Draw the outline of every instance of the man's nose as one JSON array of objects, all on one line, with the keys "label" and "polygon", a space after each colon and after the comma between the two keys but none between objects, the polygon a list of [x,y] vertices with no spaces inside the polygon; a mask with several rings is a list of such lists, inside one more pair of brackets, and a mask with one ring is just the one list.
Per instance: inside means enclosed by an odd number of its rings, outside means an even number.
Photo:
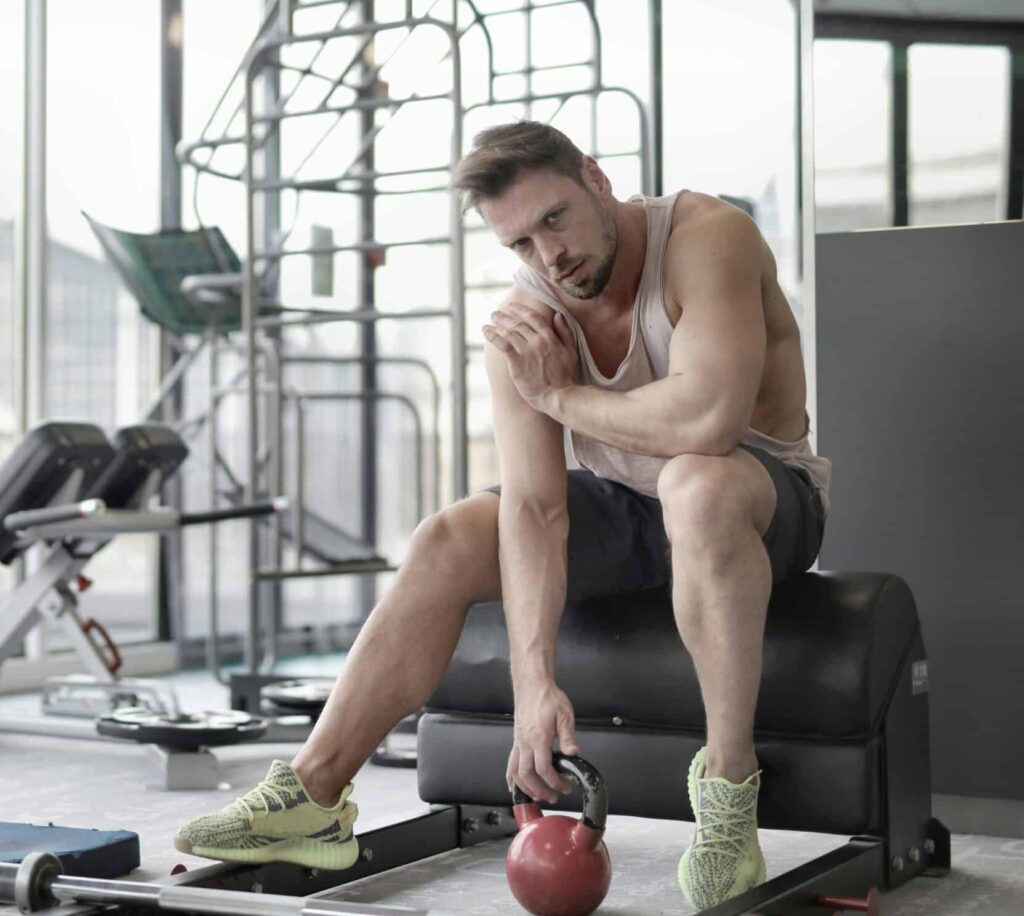
[{"label": "man's nose", "polygon": [[539,240],[537,243],[539,253],[543,263],[546,268],[551,269],[560,264],[564,256],[565,250],[563,245],[556,240]]}]

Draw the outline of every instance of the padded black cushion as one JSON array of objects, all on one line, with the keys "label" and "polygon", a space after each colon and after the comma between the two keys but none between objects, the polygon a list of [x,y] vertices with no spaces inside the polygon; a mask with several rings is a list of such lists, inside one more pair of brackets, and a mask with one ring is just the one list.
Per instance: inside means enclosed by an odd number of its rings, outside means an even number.
[{"label": "padded black cushion", "polygon": [[[766,626],[763,675],[756,720],[757,733],[829,738],[861,738],[877,732],[905,655],[919,627],[915,603],[908,585],[895,575],[868,572],[808,572],[790,578],[773,589]],[[676,631],[668,588],[638,593],[583,601],[566,606],[559,633],[556,680],[572,699],[577,721],[598,727],[605,725],[703,730],[705,719],[694,666]],[[496,715],[513,714],[507,635],[501,605],[485,603],[472,609],[446,676],[428,706],[431,711]]]},{"label": "padded black cushion", "polygon": [[[770,829],[795,829],[830,833],[869,834],[883,830],[882,763],[883,738],[879,735],[862,743],[821,739],[758,737],[756,748],[763,781],[758,806],[758,826]],[[610,814],[685,820],[693,820],[686,789],[686,770],[693,755],[704,743],[703,732],[580,726],[576,732],[586,759],[596,767],[608,785]],[[509,806],[510,798],[505,781],[506,764],[514,736],[510,721],[428,713],[419,722],[417,775],[420,798],[426,802]],[[553,809],[579,811],[579,795],[561,796]]]},{"label": "padded black cushion", "polygon": [[[70,502],[78,499],[113,457],[113,450],[104,433],[93,424],[68,421],[47,421],[30,430],[0,468],[0,522],[7,515],[20,511],[44,508],[58,495],[77,471],[82,475],[75,493],[65,494]],[[23,551],[17,545],[17,534],[0,526],[0,563],[9,564]]]}]

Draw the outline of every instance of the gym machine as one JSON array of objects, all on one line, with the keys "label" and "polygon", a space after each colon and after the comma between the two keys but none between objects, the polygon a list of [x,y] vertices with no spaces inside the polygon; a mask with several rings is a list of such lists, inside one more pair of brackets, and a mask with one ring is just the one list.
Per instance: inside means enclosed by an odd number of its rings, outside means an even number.
[{"label": "gym machine", "polygon": [[37,544],[45,551],[37,568],[0,604],[0,662],[16,654],[29,632],[45,620],[61,626],[90,674],[49,679],[43,693],[44,719],[0,719],[0,730],[78,738],[121,738],[149,744],[158,756],[164,788],[213,788],[220,783],[217,762],[209,748],[271,736],[272,740],[303,740],[311,724],[306,716],[277,722],[236,711],[183,713],[171,688],[147,681],[120,677],[122,659],[116,644],[99,621],[79,615],[77,596],[92,584],[82,573],[88,562],[119,534],[130,532],[164,532],[191,525],[271,515],[287,508],[287,500],[185,514],[163,507],[149,508],[149,502],[189,453],[176,432],[156,423],[119,429],[112,442],[93,424],[52,421],[32,429],[0,470],[0,562],[9,563]]}]

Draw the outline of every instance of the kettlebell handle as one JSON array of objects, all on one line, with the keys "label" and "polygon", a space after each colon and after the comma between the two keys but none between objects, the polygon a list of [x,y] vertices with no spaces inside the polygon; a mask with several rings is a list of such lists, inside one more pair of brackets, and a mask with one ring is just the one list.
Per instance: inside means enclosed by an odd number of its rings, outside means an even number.
[{"label": "kettlebell handle", "polygon": [[[608,813],[608,795],[604,781],[596,769],[588,762],[580,757],[553,752],[553,765],[559,773],[572,779],[581,788],[583,799],[583,809],[581,822],[589,828],[601,831],[605,829]],[[517,783],[513,785],[513,806],[537,803],[521,789]]]}]

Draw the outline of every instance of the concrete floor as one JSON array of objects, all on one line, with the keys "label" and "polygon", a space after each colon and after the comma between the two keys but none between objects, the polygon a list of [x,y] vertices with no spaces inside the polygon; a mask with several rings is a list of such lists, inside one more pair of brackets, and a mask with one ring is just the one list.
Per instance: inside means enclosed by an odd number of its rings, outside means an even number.
[{"label": "concrete floor", "polygon": [[[152,752],[144,747],[113,742],[75,741],[38,736],[0,734],[0,821],[133,830],[141,836],[142,865],[130,878],[149,881],[166,876],[179,861],[193,868],[206,862],[176,853],[170,840],[179,824],[190,816],[219,808],[261,779],[273,757],[290,758],[297,745],[247,745],[218,750],[222,776],[231,787],[217,790],[168,792],[152,788],[156,771]],[[944,879],[920,878],[884,896],[883,911],[890,916],[950,916],[958,915],[1019,916],[1024,910],[1024,841],[977,836],[955,836],[953,845],[954,871]],[[508,841],[498,841],[435,858],[340,888],[334,895],[339,899],[493,916],[522,913],[505,883],[503,862]],[[691,912],[681,897],[675,878],[676,862],[693,835],[690,823],[611,817],[606,837],[615,870],[611,889],[600,914],[677,914]],[[354,798],[361,810],[357,833],[427,810],[417,797],[415,771],[367,766],[358,774]],[[763,830],[760,838],[771,877],[846,843],[847,837]],[[184,709],[226,708],[226,690],[204,674],[187,673],[173,679]],[[36,697],[0,698],[0,716],[36,711]],[[0,914],[15,914],[14,908],[0,908]]]}]

